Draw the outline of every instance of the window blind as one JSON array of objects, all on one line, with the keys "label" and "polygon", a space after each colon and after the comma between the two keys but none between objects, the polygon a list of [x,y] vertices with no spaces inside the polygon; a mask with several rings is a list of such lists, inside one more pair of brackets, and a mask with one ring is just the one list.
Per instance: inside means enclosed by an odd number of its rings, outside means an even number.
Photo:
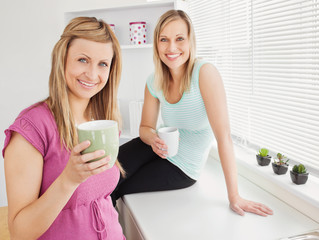
[{"label": "window blind", "polygon": [[266,147],[275,153],[280,152],[296,162],[301,162],[312,168],[319,169],[319,158],[317,153],[319,149],[319,5],[318,0],[270,0],[249,0],[229,1],[223,0],[189,0],[189,14],[193,22],[197,41],[197,55],[206,59],[214,64],[219,70],[222,76],[226,90],[232,134],[236,137],[259,147]]}]

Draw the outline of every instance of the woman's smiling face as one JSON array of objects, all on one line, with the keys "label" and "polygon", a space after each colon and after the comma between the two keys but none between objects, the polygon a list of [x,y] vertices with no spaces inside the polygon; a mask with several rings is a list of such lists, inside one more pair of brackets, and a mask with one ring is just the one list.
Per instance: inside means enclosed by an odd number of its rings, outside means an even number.
[{"label": "woman's smiling face", "polygon": [[112,43],[104,43],[96,42],[84,39],[74,39],[72,42],[68,50],[65,71],[65,77],[69,92],[69,97],[79,100],[87,99],[87,101],[104,88],[108,80],[111,65],[113,56],[113,52]]},{"label": "woman's smiling face", "polygon": [[169,23],[165,26],[160,34],[158,41],[158,51],[161,61],[171,70],[176,70],[181,69],[189,58],[190,54],[190,47],[188,35],[188,29],[187,25],[183,19],[179,19],[173,21]]}]

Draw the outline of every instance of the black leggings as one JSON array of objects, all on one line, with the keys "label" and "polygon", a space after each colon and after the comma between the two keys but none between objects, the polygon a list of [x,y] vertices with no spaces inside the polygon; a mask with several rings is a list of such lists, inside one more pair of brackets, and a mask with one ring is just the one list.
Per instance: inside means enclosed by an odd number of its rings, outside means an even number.
[{"label": "black leggings", "polygon": [[165,159],[163,159],[153,152],[152,148],[148,145],[142,142],[140,138],[135,138],[120,147],[118,158],[119,161],[126,172],[126,177],[121,177],[117,186],[117,187],[111,195],[114,206],[117,199],[127,194],[145,192],[171,190],[179,189],[188,187],[194,184],[196,181],[188,176],[176,166]]}]

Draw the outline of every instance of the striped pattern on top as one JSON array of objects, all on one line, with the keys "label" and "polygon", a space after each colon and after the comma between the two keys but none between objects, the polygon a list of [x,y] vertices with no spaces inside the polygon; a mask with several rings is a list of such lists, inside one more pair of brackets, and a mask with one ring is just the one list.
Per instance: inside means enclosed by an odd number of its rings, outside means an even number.
[{"label": "striped pattern on top", "polygon": [[208,119],[204,103],[200,92],[199,83],[199,71],[202,65],[208,62],[201,61],[197,61],[194,66],[192,77],[190,90],[184,93],[180,101],[174,104],[171,104],[167,102],[162,92],[156,89],[154,83],[154,73],[149,77],[147,81],[148,90],[154,97],[159,99],[161,106],[161,113],[164,126],[177,127],[180,133],[179,153],[173,157],[168,157],[168,160],[177,166],[191,178],[197,180],[203,167],[204,167],[210,148],[214,138]]}]

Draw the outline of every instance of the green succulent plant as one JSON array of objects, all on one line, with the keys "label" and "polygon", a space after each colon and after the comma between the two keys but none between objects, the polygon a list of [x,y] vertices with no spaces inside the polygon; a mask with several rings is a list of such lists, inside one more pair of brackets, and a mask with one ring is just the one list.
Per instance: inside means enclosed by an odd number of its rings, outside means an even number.
[{"label": "green succulent plant", "polygon": [[262,157],[266,157],[268,155],[269,151],[269,150],[265,148],[261,148],[258,153],[259,156]]},{"label": "green succulent plant", "polygon": [[288,163],[289,159],[287,157],[280,153],[277,153],[277,159],[274,159],[274,163],[278,165],[288,165]]},{"label": "green succulent plant", "polygon": [[307,170],[303,164],[298,164],[300,165],[294,165],[293,170],[293,172],[298,173],[306,173],[307,171]]}]

